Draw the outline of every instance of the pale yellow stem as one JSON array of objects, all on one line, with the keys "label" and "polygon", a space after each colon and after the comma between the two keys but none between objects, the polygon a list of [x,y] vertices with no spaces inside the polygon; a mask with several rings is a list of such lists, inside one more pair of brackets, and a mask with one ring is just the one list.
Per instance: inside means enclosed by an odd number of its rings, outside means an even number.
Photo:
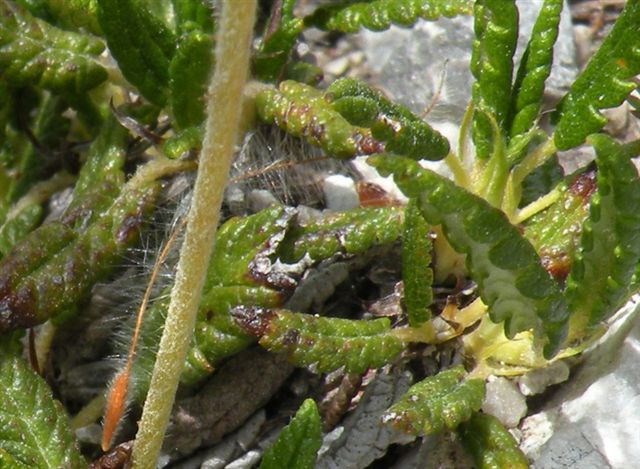
[{"label": "pale yellow stem", "polygon": [[208,91],[208,103],[206,129],[192,201],[167,317],[150,385],[132,455],[134,469],[155,468],[193,330],[207,267],[212,251],[215,234],[219,220],[221,203],[239,132],[243,93],[249,67],[250,45],[255,18],[256,0],[223,0],[216,45],[215,70]]}]

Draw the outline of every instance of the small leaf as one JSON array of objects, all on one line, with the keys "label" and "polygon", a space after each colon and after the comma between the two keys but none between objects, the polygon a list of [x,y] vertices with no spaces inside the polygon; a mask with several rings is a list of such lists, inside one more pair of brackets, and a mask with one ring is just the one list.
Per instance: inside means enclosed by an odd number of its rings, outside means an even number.
[{"label": "small leaf", "polygon": [[[73,434],[68,425],[67,417],[60,403],[53,400],[50,389],[42,378],[33,372],[22,358],[3,356],[0,360],[0,400],[3,404],[0,408],[0,462],[13,461],[20,463],[17,467],[74,468],[85,468],[86,464],[79,452]],[[5,467],[16,467],[12,465],[0,466]]]},{"label": "small leaf", "polygon": [[405,158],[378,155],[369,158],[369,162],[384,175],[393,173],[395,181],[406,196],[417,199],[419,207],[428,222],[434,225],[441,224],[448,240],[457,251],[467,255],[467,263],[473,279],[477,282],[483,302],[488,305],[493,322],[505,321],[505,334],[511,338],[518,332],[533,328],[537,338],[545,340],[545,356],[553,356],[565,338],[568,314],[568,310],[558,287],[541,265],[540,259],[531,245],[507,219],[503,212],[491,206],[484,200],[457,186],[452,182],[426,169],[421,168],[417,163]]},{"label": "small leaf", "polygon": [[329,258],[335,254],[354,255],[363,253],[375,246],[392,244],[401,234],[403,213],[399,208],[390,207],[382,208],[359,208],[343,212],[334,213],[307,224],[293,226],[289,231],[278,252],[281,259],[286,262],[293,263],[308,255],[314,262]]},{"label": "small leaf", "polygon": [[169,68],[170,79],[169,83],[170,95],[169,101],[174,119],[179,129],[200,125],[204,121],[205,113],[205,101],[204,97],[208,78],[213,60],[213,39],[211,35],[196,30],[183,34],[180,38],[176,51]]},{"label": "small leaf", "polygon": [[274,82],[279,78],[289,58],[296,40],[303,28],[303,21],[294,15],[295,0],[283,0],[279,2],[274,2],[268,23],[267,28],[255,58],[255,68],[257,77],[263,81]]},{"label": "small leaf", "polygon": [[321,317],[284,310],[269,310],[257,308],[238,307],[231,311],[237,323],[248,333],[260,337],[259,343],[269,351],[287,353],[290,361],[297,366],[313,366],[320,372],[328,372],[344,367],[347,372],[362,373],[368,368],[377,368],[393,360],[403,349],[403,342],[393,334],[388,318],[372,320],[354,320]]},{"label": "small leaf", "polygon": [[569,91],[561,101],[555,113],[556,127],[554,134],[554,142],[558,149],[566,150],[582,144],[587,136],[600,130],[609,121],[598,111],[619,106],[637,85],[632,79],[640,72],[640,36],[637,31],[640,23],[640,0],[628,0],[613,28],[587,66],[572,85]]},{"label": "small leaf", "polygon": [[390,28],[392,24],[404,27],[410,27],[420,19],[429,20],[435,20],[441,17],[451,17],[462,14],[471,14],[473,1],[469,0],[374,0],[369,2],[359,1],[338,3],[320,7],[311,15],[305,18],[305,25],[314,26],[324,30],[351,33],[357,32],[361,27],[375,31],[382,31]]},{"label": "small leaf", "polygon": [[572,311],[571,327],[573,335],[587,332],[616,311],[628,293],[628,286],[640,258],[640,215],[638,211],[640,204],[640,178],[630,158],[638,154],[638,147],[620,145],[604,134],[594,134],[588,140],[596,148],[597,178],[597,189],[592,198],[589,217],[584,226],[579,249],[574,262],[574,266],[568,278],[565,294]]},{"label": "small leaf", "polygon": [[541,8],[532,30],[529,42],[521,60],[512,91],[510,133],[511,139],[522,138],[534,124],[538,117],[543,96],[545,83],[550,73],[553,57],[553,50],[558,34],[558,28],[564,0],[545,0]]},{"label": "small leaf", "polygon": [[307,399],[303,403],[289,424],[281,432],[274,444],[265,451],[260,469],[281,469],[285,468],[306,469],[311,469],[315,467],[316,456],[321,444],[321,429],[320,418],[316,404],[313,400]]},{"label": "small leaf", "polygon": [[429,235],[429,226],[424,219],[418,208],[415,200],[411,198],[405,210],[402,252],[402,276],[404,287],[404,299],[410,326],[417,327],[431,318],[429,307],[433,301],[431,287],[433,280],[433,273],[430,266],[432,245]]},{"label": "small leaf", "polygon": [[172,32],[158,19],[153,16],[139,0],[98,0],[98,20],[106,38],[111,53],[116,60],[123,74],[132,85],[136,86],[143,96],[152,103],[161,106],[166,100],[169,81],[169,66],[174,53],[176,39]]},{"label": "small leaf", "polygon": [[400,400],[390,407],[382,418],[383,423],[390,424],[407,433],[415,435],[428,435],[454,429],[463,422],[467,421],[481,407],[485,393],[484,381],[480,379],[465,379],[466,372],[462,366],[458,366],[439,373],[411,386],[407,392]]},{"label": "small leaf", "polygon": [[516,441],[495,417],[477,411],[471,419],[460,426],[458,432],[464,446],[472,455],[478,469],[499,469],[503,468],[518,469],[529,469],[529,462],[520,450]]},{"label": "small leaf", "polygon": [[471,65],[471,71],[476,80],[472,87],[472,97],[476,110],[473,123],[473,138],[476,148],[476,156],[481,159],[487,159],[493,151],[493,142],[494,134],[489,116],[493,117],[504,135],[506,121],[511,101],[511,86],[513,67],[513,55],[515,51],[518,32],[518,12],[514,0],[477,0],[474,7],[475,31],[476,38],[473,42]]},{"label": "small leaf", "polygon": [[103,42],[89,36],[59,29],[39,19],[33,17],[27,12],[16,5],[3,0],[0,4],[0,77],[14,87],[33,85],[58,93],[80,94],[95,87],[107,79],[107,71],[96,61],[104,48]]}]

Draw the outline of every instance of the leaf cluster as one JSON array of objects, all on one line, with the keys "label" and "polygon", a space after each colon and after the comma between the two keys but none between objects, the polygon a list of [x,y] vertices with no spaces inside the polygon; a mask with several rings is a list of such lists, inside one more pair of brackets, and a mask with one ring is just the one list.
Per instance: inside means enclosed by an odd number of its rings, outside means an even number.
[{"label": "leaf cluster", "polygon": [[[640,255],[640,180],[631,159],[640,153],[639,142],[621,144],[600,132],[608,121],[600,111],[621,104],[638,85],[632,78],[640,73],[640,0],[629,0],[609,36],[553,112],[553,131],[547,132],[539,125],[546,79],[550,72],[563,0],[544,0],[518,68],[514,64],[519,15],[515,0],[387,0],[336,2],[300,16],[295,0],[275,0],[259,27],[252,67],[257,83],[247,92],[247,107],[256,119],[250,125],[269,125],[321,149],[329,158],[350,159],[362,156],[383,175],[390,175],[409,201],[405,206],[362,207],[305,221],[294,208],[278,206],[225,221],[220,227],[204,283],[194,335],[181,380],[192,391],[225,360],[256,342],[271,352],[285,354],[293,364],[323,373],[338,370],[360,374],[386,365],[401,366],[415,354],[413,343],[437,344],[465,335],[459,344],[473,373],[458,365],[418,382],[388,411],[382,421],[416,436],[455,430],[481,467],[527,465],[509,435],[492,417],[480,413],[486,375],[523,373],[585,348],[610,316],[637,290]],[[8,404],[0,413],[0,466],[25,467],[84,465],[60,407],[45,384],[17,355],[19,331],[49,321],[62,326],[82,308],[96,283],[112,275],[135,244],[162,192],[162,179],[195,167],[192,157],[202,144],[206,85],[212,68],[216,26],[211,4],[203,0],[148,2],[142,0],[0,1],[0,354],[0,393]],[[475,79],[457,150],[427,122],[362,81],[350,77],[319,85],[319,70],[297,59],[296,47],[303,33],[311,27],[343,34],[365,29],[376,31],[462,14],[474,14],[471,72]],[[401,315],[392,319],[318,317],[317,311],[294,311],[287,302],[311,272],[341,260],[362,258],[380,248],[401,250]],[[320,440],[320,419],[314,402],[308,399],[263,458],[262,467],[313,467]],[[134,401],[144,400],[168,305],[169,285],[149,306],[140,333],[141,350],[136,354]],[[560,176],[557,153],[586,143],[596,148],[594,167],[576,174]],[[475,301],[464,307],[438,302],[437,293],[452,278],[476,285]],[[441,161],[453,172],[453,181],[422,167],[417,160]],[[49,200],[65,188],[71,194],[61,213],[50,214]]]}]

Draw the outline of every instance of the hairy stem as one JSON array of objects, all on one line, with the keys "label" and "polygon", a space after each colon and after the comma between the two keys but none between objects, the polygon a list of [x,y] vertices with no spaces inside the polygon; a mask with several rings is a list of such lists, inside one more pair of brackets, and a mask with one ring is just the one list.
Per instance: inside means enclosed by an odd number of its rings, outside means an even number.
[{"label": "hairy stem", "polygon": [[208,91],[208,103],[206,129],[194,191],[192,205],[189,213],[184,243],[182,247],[167,317],[133,452],[133,468],[138,469],[155,467],[194,327],[197,310],[200,300],[207,265],[213,249],[213,242],[219,219],[223,191],[226,184],[240,125],[242,96],[249,66],[249,48],[255,16],[256,0],[223,0],[219,33],[216,48],[215,70]]}]

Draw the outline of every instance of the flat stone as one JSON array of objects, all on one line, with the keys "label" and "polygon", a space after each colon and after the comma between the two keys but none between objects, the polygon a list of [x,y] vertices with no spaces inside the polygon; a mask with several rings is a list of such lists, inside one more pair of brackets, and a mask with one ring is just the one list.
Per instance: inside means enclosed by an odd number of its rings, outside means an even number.
[{"label": "flat stone", "polygon": [[585,353],[584,362],[580,365],[572,378],[555,393],[552,400],[537,414],[526,418],[522,425],[523,437],[521,447],[540,469],[630,467],[631,462],[640,460],[640,323],[638,316],[640,303],[632,302],[625,307],[598,346]]}]

